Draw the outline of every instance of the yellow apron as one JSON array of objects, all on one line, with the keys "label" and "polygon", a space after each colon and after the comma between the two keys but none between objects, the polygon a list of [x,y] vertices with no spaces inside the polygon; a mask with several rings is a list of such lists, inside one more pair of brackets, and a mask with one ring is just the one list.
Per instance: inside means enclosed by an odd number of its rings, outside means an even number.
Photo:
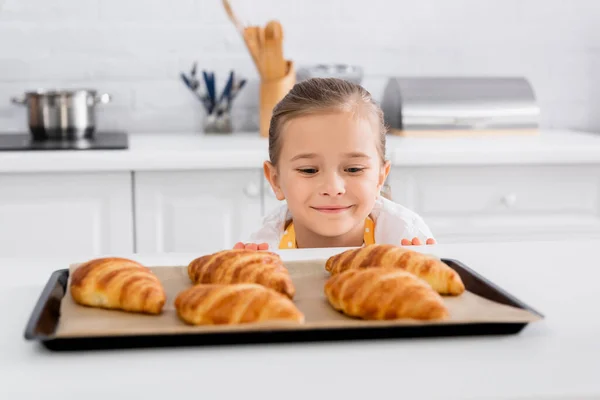
[{"label": "yellow apron", "polygon": [[[295,231],[294,226],[292,221],[286,229],[280,241],[279,249],[292,249],[297,248]],[[369,217],[365,218],[364,231],[364,244],[366,245],[375,244],[374,235],[374,231],[375,225],[373,220]]]}]

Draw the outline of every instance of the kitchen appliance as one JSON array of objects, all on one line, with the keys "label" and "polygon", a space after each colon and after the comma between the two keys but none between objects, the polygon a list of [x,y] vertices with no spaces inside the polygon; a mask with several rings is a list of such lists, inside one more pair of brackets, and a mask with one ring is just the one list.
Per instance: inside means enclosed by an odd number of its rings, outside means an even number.
[{"label": "kitchen appliance", "polygon": [[318,77],[322,78],[329,77],[343,79],[357,84],[361,84],[363,77],[363,71],[361,67],[353,65],[343,64],[319,64],[312,66],[305,66],[298,69],[297,76],[297,80],[302,81],[311,78]]},{"label": "kitchen appliance", "polygon": [[92,137],[79,139],[40,140],[33,138],[31,134],[27,132],[15,133],[0,133],[0,151],[23,151],[46,150],[107,150],[128,149],[128,135],[124,132],[113,131],[107,132],[101,131],[95,133]]},{"label": "kitchen appliance", "polygon": [[28,111],[28,125],[33,138],[37,140],[73,139],[92,138],[95,130],[96,119],[95,112],[96,105],[108,103],[112,98],[106,93],[98,96],[96,90],[84,89],[74,89],[72,90],[39,90],[27,92],[20,98],[12,98],[13,103],[26,106]]},{"label": "kitchen appliance", "polygon": [[421,137],[431,136],[440,137],[479,135],[525,135],[538,133],[540,110],[536,103],[534,91],[528,81],[521,77],[392,77],[387,81],[381,105],[384,112],[385,123],[389,126],[391,134]]}]

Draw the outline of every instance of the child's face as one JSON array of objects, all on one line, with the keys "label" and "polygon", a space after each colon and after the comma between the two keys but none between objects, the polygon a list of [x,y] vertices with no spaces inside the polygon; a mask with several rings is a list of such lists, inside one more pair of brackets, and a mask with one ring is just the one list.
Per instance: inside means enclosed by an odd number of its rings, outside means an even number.
[{"label": "child's face", "polygon": [[389,161],[382,165],[377,148],[378,134],[377,125],[367,117],[360,117],[344,112],[310,115],[293,119],[288,122],[281,133],[281,150],[277,168],[266,162],[265,172],[279,201],[286,200],[296,226],[300,225],[305,229],[318,235],[331,238],[343,236],[363,227],[365,219],[371,211],[389,171]]}]

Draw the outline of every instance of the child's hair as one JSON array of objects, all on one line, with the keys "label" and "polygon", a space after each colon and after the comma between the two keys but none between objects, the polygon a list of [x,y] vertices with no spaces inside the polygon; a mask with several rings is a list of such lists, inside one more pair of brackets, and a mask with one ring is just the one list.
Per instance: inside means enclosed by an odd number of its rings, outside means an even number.
[{"label": "child's hair", "polygon": [[382,164],[385,160],[386,128],[381,108],[377,105],[368,91],[359,85],[345,80],[334,78],[312,78],[297,83],[278,104],[274,107],[269,130],[269,152],[270,162],[274,165],[278,164],[281,145],[281,131],[284,124],[293,118],[305,115],[335,111],[368,111],[377,119],[379,138],[377,145]]}]

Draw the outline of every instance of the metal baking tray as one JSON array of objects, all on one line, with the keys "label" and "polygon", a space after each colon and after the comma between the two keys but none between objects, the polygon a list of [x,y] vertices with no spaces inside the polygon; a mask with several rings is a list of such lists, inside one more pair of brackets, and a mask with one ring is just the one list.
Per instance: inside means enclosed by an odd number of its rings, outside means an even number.
[{"label": "metal baking tray", "polygon": [[[495,335],[517,334],[527,326],[529,322],[467,323],[428,325],[378,326],[361,325],[360,327],[339,327],[323,329],[277,329],[257,331],[240,330],[214,333],[197,332],[181,334],[163,334],[75,337],[54,337],[60,317],[60,308],[61,302],[66,293],[69,273],[68,268],[53,272],[40,295],[27,323],[24,336],[26,340],[38,342],[49,350],[62,351],[116,349],[159,347],[222,345],[274,343],[382,339]],[[442,260],[459,274],[468,291],[492,301],[525,310],[542,319],[542,314],[530,307],[457,260],[441,258]]]}]

